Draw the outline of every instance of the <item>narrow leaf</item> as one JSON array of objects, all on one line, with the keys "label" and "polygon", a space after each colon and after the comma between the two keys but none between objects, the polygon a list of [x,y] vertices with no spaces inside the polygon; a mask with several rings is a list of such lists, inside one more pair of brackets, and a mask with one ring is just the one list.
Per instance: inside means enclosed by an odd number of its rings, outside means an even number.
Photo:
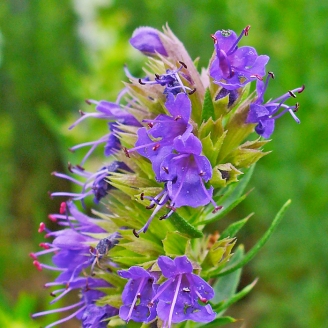
[{"label": "narrow leaf", "polygon": [[220,236],[219,240],[221,240],[228,237],[234,237],[237,233],[245,224],[248,220],[253,214],[252,212],[250,215],[243,219],[233,223],[226,228],[222,233]]},{"label": "narrow leaf", "polygon": [[213,309],[217,312],[219,313],[223,311],[238,301],[245,296],[252,290],[256,283],[257,283],[258,279],[255,279],[253,282],[244,288],[239,292],[237,293],[227,301],[219,304],[217,307],[213,306]]},{"label": "narrow leaf", "polygon": [[169,219],[170,221],[179,232],[187,235],[191,238],[199,238],[203,236],[203,233],[190,224],[184,219],[175,212],[169,217]]},{"label": "narrow leaf", "polygon": [[230,273],[242,267],[250,261],[258,252],[265,244],[276,228],[280,222],[284,215],[287,209],[291,202],[291,200],[288,200],[282,207],[279,212],[278,212],[271,225],[264,235],[262,237],[253,247],[243,258],[240,262],[229,267],[225,270],[219,273],[218,276],[222,276]]},{"label": "narrow leaf", "polygon": [[202,112],[202,121],[207,121],[212,116],[214,120],[214,108],[213,103],[211,98],[211,94],[209,88],[206,89],[206,90]]},{"label": "narrow leaf", "polygon": [[198,326],[198,327],[207,328],[214,328],[225,325],[226,324],[236,322],[237,320],[229,316],[224,316],[226,317],[221,317],[216,319],[209,323],[205,325]]}]

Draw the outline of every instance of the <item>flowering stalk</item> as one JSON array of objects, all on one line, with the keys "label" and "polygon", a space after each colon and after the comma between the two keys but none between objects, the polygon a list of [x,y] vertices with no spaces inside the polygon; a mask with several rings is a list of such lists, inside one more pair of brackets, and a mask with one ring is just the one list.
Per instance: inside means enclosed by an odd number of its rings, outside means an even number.
[{"label": "flowering stalk", "polygon": [[[74,128],[88,118],[107,120],[108,129],[100,139],[74,146],[71,150],[90,147],[79,165],[69,165],[70,174],[54,172],[53,175],[70,181],[81,188],[79,193],[52,192],[51,197],[65,197],[58,214],[49,215],[49,219],[58,223],[63,229],[59,231],[50,231],[43,222],[38,230],[53,240],[40,245],[44,250],[30,254],[38,270],[47,269],[59,272],[56,280],[45,285],[53,289],[54,303],[73,290],[80,290],[80,299],[75,304],[59,309],[36,313],[33,317],[69,310],[73,311],[68,316],[46,326],[50,328],[74,317],[80,320],[83,327],[121,326],[125,322],[156,323],[158,327],[179,327],[183,321],[188,321],[188,327],[196,327],[201,323],[220,324],[225,304],[231,304],[246,294],[253,285],[236,294],[235,278],[227,279],[224,288],[226,294],[233,296],[222,303],[221,296],[225,275],[236,275],[238,269],[249,261],[265,242],[282,216],[281,212],[269,231],[259,242],[259,247],[245,255],[240,247],[231,253],[236,241],[236,235],[249,217],[233,223],[223,231],[210,234],[204,232],[207,225],[220,219],[245,198],[244,189],[249,178],[257,161],[266,154],[263,150],[267,138],[272,134],[275,120],[288,112],[299,123],[294,113],[299,106],[286,106],[285,101],[303,91],[305,87],[297,88],[272,101],[264,103],[264,97],[272,72],[264,79],[269,56],[258,55],[254,48],[247,46],[239,47],[239,42],[250,32],[247,26],[238,37],[235,32],[228,30],[217,31],[212,37],[214,41],[214,53],[205,74],[200,75],[182,44],[166,26],[163,32],[147,27],[137,28],[130,41],[131,45],[148,57],[147,77],[133,77],[125,67],[128,80],[115,102],[89,100],[88,103],[95,106],[95,112],[84,113],[70,128]],[[99,218],[88,217],[78,209],[79,203],[92,195],[95,205],[102,201],[108,213],[94,212]],[[87,169],[89,159],[99,145],[103,145],[106,161],[96,173]],[[51,253],[53,265],[43,263],[38,259]],[[256,92],[249,94],[250,84],[256,80]],[[254,140],[253,135],[254,129],[260,137]]]}]

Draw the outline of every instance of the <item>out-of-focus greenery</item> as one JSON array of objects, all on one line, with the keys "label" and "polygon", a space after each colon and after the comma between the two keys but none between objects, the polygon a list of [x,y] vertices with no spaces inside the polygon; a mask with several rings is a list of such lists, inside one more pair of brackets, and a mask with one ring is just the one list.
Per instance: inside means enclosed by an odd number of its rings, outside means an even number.
[{"label": "out-of-focus greenery", "polygon": [[[239,218],[251,212],[255,212],[240,239],[248,248],[260,237],[281,205],[289,198],[294,201],[282,223],[265,247],[246,269],[243,280],[245,285],[256,277],[261,277],[253,292],[229,313],[236,317],[245,319],[246,327],[281,327],[320,328],[328,325],[328,279],[328,248],[326,242],[328,229],[327,200],[328,173],[324,166],[328,163],[327,131],[328,113],[325,107],[328,102],[327,82],[328,46],[326,39],[328,31],[328,3],[299,0],[244,1],[230,0],[179,1],[167,0],[74,1],[5,0],[0,3],[0,78],[1,82],[0,113],[0,202],[1,244],[0,255],[1,298],[0,325],[7,327],[33,327],[28,318],[21,319],[24,312],[40,310],[49,299],[41,286],[49,277],[33,268],[27,253],[36,250],[41,239],[37,232],[38,223],[46,219],[47,213],[56,211],[60,200],[48,201],[47,190],[69,190],[68,184],[50,176],[50,172],[56,170],[65,171],[65,162],[78,159],[66,151],[67,147],[81,141],[94,140],[103,133],[91,122],[86,122],[68,134],[67,127],[77,116],[77,109],[89,110],[82,102],[85,98],[114,100],[124,78],[122,68],[125,62],[133,74],[142,74],[138,68],[142,58],[126,43],[132,32],[139,25],[147,25],[159,28],[167,22],[176,35],[183,41],[193,57],[201,56],[200,66],[206,66],[214,48],[210,35],[218,29],[234,29],[237,33],[248,24],[252,26],[249,35],[242,43],[255,46],[259,54],[268,54],[271,58],[268,68],[276,77],[269,86],[267,97],[275,97],[302,84],[306,84],[306,90],[297,99],[301,105],[298,115],[302,122],[299,126],[287,115],[278,121],[273,140],[265,149],[274,151],[258,163],[251,184],[255,189],[234,215]],[[27,308],[24,296],[18,297],[22,293],[33,296]],[[20,315],[8,310],[16,304]]]}]

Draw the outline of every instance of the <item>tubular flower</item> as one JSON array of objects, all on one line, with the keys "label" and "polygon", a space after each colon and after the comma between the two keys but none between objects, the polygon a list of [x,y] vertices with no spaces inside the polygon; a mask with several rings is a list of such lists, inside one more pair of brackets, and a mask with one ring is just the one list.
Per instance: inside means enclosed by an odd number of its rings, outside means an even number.
[{"label": "tubular flower", "polygon": [[87,181],[82,182],[68,175],[56,172],[51,173],[55,176],[66,179],[82,187],[81,193],[61,192],[54,192],[49,195],[52,197],[61,196],[73,198],[71,199],[76,200],[82,200],[86,197],[92,195],[94,196],[94,203],[98,204],[102,198],[106,196],[111,189],[113,188],[108,181],[109,173],[120,171],[120,170],[131,171],[127,165],[124,162],[114,161],[108,165],[103,167],[95,173],[89,172],[80,166],[69,166],[69,170],[73,173],[85,179]]},{"label": "tubular flower", "polygon": [[151,27],[140,27],[135,30],[130,40],[130,44],[135,48],[145,54],[145,55],[152,56],[159,54],[164,55],[162,56],[167,56],[167,53],[163,44],[161,40],[162,33],[155,29]]},{"label": "tubular flower", "polygon": [[154,282],[157,280],[154,274],[149,273],[148,271],[140,267],[134,266],[125,271],[123,270],[117,272],[122,278],[129,279],[128,283],[125,285],[122,296],[123,305],[120,307],[119,316],[126,322],[130,321],[131,319],[137,322],[149,322],[156,318],[156,306],[150,303],[156,292],[158,286]]},{"label": "tubular flower", "polygon": [[183,93],[179,93],[176,97],[172,94],[169,94],[166,101],[165,106],[171,115],[161,114],[157,116],[154,120],[145,120],[150,128],[148,131],[145,127],[138,130],[138,139],[134,148],[127,151],[131,152],[135,150],[141,155],[149,159],[152,163],[153,168],[157,180],[161,182],[161,174],[160,176],[161,169],[160,165],[164,158],[172,152],[173,148],[173,142],[176,137],[186,134],[187,136],[192,130],[192,126],[189,122],[191,111],[191,103],[187,95]]},{"label": "tubular flower", "polygon": [[243,35],[248,35],[248,33],[250,26],[247,26],[238,37],[234,31],[228,30],[218,30],[213,36],[216,55],[210,67],[210,76],[214,79],[216,83],[228,90],[233,90],[244,86],[251,81],[255,80],[256,78],[261,79],[265,74],[265,66],[270,58],[265,55],[258,56],[256,51],[253,47],[245,46],[239,48],[238,44]]},{"label": "tubular flower", "polygon": [[207,302],[214,297],[214,292],[211,286],[200,277],[192,273],[193,269],[192,265],[186,256],[177,257],[173,260],[165,256],[161,256],[158,260],[158,264],[163,274],[168,280],[159,286],[157,292],[153,299],[158,299],[157,314],[164,322],[164,327],[170,328],[173,323],[178,323],[186,320],[190,320],[203,323],[210,322],[216,317],[211,307]]},{"label": "tubular flower", "polygon": [[264,94],[267,88],[269,79],[270,77],[273,78],[273,74],[271,72],[265,82],[258,80],[257,83],[257,99],[250,105],[250,109],[246,121],[248,123],[257,123],[255,129],[256,133],[265,138],[269,138],[274,130],[275,124],[275,120],[279,118],[285,114],[285,113],[289,112],[290,114],[297,123],[300,123],[300,121],[295,114],[299,107],[298,103],[294,106],[289,106],[283,103],[288,99],[296,97],[295,93],[302,93],[305,87],[303,86],[290,91],[279,97],[264,104]]}]

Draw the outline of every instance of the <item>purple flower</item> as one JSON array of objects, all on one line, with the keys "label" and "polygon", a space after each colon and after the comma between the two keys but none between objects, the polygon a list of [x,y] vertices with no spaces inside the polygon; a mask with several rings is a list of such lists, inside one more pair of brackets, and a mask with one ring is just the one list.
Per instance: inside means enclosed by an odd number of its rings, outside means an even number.
[{"label": "purple flower", "polygon": [[[72,289],[77,289],[81,290],[82,295],[81,300],[74,304],[65,307],[33,314],[31,318],[34,318],[54,313],[63,312],[78,308],[76,311],[64,318],[50,324],[44,328],[50,328],[60,324],[69,320],[75,317],[81,320],[83,324],[83,328],[100,327],[105,327],[101,321],[109,318],[118,314],[118,309],[108,306],[107,306],[101,311],[103,312],[101,316],[100,315],[101,310],[96,310],[95,302],[102,297],[106,295],[104,292],[97,290],[97,288],[111,287],[105,280],[98,279],[82,277],[72,283]],[[90,322],[94,322],[97,326],[90,326]],[[98,317],[94,317],[95,312],[97,312]],[[90,309],[93,309],[93,313],[90,313]]]},{"label": "purple flower", "polygon": [[127,322],[132,319],[137,322],[151,322],[156,316],[156,306],[150,302],[155,294],[158,286],[153,282],[157,279],[155,275],[140,267],[134,266],[125,271],[123,270],[117,272],[122,277],[129,280],[124,288],[122,296],[123,305],[120,307],[119,314],[120,318]]},{"label": "purple flower", "polygon": [[63,192],[54,192],[50,194],[51,197],[55,197],[60,196],[69,197],[74,200],[82,200],[86,197],[90,195],[94,195],[94,203],[98,204],[102,198],[106,196],[113,187],[108,183],[108,177],[111,172],[116,172],[122,170],[132,172],[129,168],[124,162],[114,161],[108,165],[103,167],[95,173],[89,172],[85,170],[80,166],[69,166],[69,170],[73,173],[85,179],[87,181],[82,182],[68,175],[56,172],[51,173],[55,176],[66,179],[80,186],[83,190],[79,193]]},{"label": "purple flower", "polygon": [[82,314],[78,316],[78,319],[81,320],[82,324],[82,328],[106,328],[108,324],[108,320],[109,318],[118,314],[118,309],[112,307],[108,305],[106,305],[102,307],[100,307],[94,304],[89,304],[85,309]]},{"label": "purple flower", "polygon": [[[80,307],[80,309],[66,318],[47,327],[50,327],[61,322],[68,320],[77,315],[84,310],[86,306],[103,295],[99,296],[100,291],[92,290],[93,287],[109,287],[108,283],[100,279],[86,278],[80,276],[80,272],[90,266],[94,266],[96,262],[100,261],[104,254],[103,246],[106,246],[107,251],[116,245],[120,234],[116,233],[106,238],[100,240],[90,236],[89,234],[105,233],[106,231],[99,226],[100,220],[91,218],[80,212],[73,203],[72,200],[61,204],[60,214],[51,214],[49,218],[67,229],[54,232],[47,229],[44,223],[40,224],[39,232],[46,232],[46,237],[55,237],[52,243],[43,243],[39,245],[45,249],[42,251],[29,254],[34,260],[33,264],[37,267],[38,270],[47,269],[59,272],[59,276],[52,282],[46,283],[44,287],[58,287],[50,294],[55,297],[51,302],[51,305],[73,290],[82,289],[83,298],[80,302],[65,308],[48,311],[35,314],[33,317],[71,309],[76,307]],[[48,254],[54,254],[52,258],[53,266],[40,263],[38,257]],[[90,248],[89,243],[98,242],[96,249],[96,253],[90,253]],[[107,244],[105,240],[111,241]]]},{"label": "purple flower", "polygon": [[148,77],[145,79],[139,79],[139,83],[143,85],[151,85],[158,84],[165,87],[163,94],[168,95],[171,93],[174,95],[176,95],[182,92],[184,93],[188,93],[189,95],[193,94],[196,90],[184,85],[180,77],[180,74],[190,85],[194,84],[190,76],[186,74],[181,72],[183,69],[187,69],[187,66],[182,62],[180,62],[180,67],[175,70],[167,69],[165,74],[160,75],[156,74],[155,80],[151,81]]},{"label": "purple flower", "polygon": [[167,186],[168,194],[171,200],[171,207],[175,208],[183,206],[187,206],[196,207],[205,205],[211,202],[214,204],[216,210],[220,209],[212,199],[213,187],[207,190],[203,182],[207,182],[212,176],[212,168],[210,162],[205,156],[201,155],[202,145],[198,138],[192,134],[177,137],[174,141],[173,147],[176,153],[173,153],[166,157],[161,164],[162,167],[161,176],[162,181],[167,181]]},{"label": "purple flower", "polygon": [[213,187],[206,189],[205,184],[212,176],[212,168],[210,162],[205,156],[201,155],[202,145],[197,137],[191,133],[179,136],[174,139],[172,148],[173,152],[165,154],[164,158],[160,163],[158,170],[160,177],[159,181],[165,182],[164,190],[155,197],[150,197],[142,195],[142,199],[146,198],[151,200],[150,205],[146,207],[149,209],[155,207],[154,211],[143,227],[137,231],[132,231],[137,238],[141,232],[146,232],[154,217],[165,204],[170,200],[170,211],[161,217],[161,219],[166,219],[178,208],[184,206],[198,207],[206,205],[211,202],[214,207],[213,214],[223,207],[216,204],[212,197],[213,191]]},{"label": "purple flower", "polygon": [[155,29],[150,27],[138,27],[134,32],[130,40],[130,44],[135,48],[145,54],[145,55],[152,56],[159,54],[164,55],[162,56],[167,56],[167,53],[163,44],[159,36],[164,34]]},{"label": "purple flower", "polygon": [[177,257],[173,260],[165,256],[159,256],[158,263],[163,275],[169,279],[159,286],[157,292],[152,301],[158,299],[157,312],[158,317],[164,321],[164,326],[170,328],[173,323],[178,323],[187,320],[206,323],[215,320],[215,314],[207,301],[214,297],[214,292],[211,286],[200,277],[192,273],[193,269],[192,264],[186,256]]},{"label": "purple flower", "polygon": [[145,127],[138,130],[138,139],[134,148],[126,151],[127,156],[131,152],[136,150],[141,155],[147,158],[151,161],[157,180],[161,181],[160,175],[161,167],[161,163],[167,155],[171,153],[173,149],[173,142],[175,138],[181,135],[188,134],[192,131],[192,126],[189,122],[191,111],[191,102],[187,95],[183,93],[179,93],[175,98],[173,94],[169,94],[165,105],[171,116],[163,114],[158,115],[154,120],[145,120],[150,128],[148,131]]},{"label": "purple flower", "polygon": [[265,83],[259,79],[257,82],[257,94],[258,96],[254,103],[250,104],[250,109],[246,121],[248,123],[257,123],[255,129],[256,133],[265,138],[269,138],[273,132],[275,124],[275,120],[279,118],[286,113],[289,112],[296,122],[300,124],[300,120],[296,116],[294,112],[296,112],[299,106],[298,103],[294,106],[289,106],[283,103],[290,97],[296,98],[295,92],[300,93],[304,90],[304,86],[300,87],[288,92],[281,96],[275,99],[264,104],[264,94],[267,88],[268,82],[270,78],[273,78],[273,74],[269,73]]},{"label": "purple flower", "polygon": [[248,33],[250,26],[247,26],[238,37],[234,31],[228,30],[222,30],[218,31],[212,36],[214,40],[215,46],[216,56],[210,66],[210,76],[216,81],[213,81],[228,90],[233,90],[244,86],[251,81],[256,79],[261,79],[265,74],[265,66],[270,58],[265,55],[258,56],[256,50],[252,47],[245,46],[238,48],[238,44],[243,35],[248,35]]}]

